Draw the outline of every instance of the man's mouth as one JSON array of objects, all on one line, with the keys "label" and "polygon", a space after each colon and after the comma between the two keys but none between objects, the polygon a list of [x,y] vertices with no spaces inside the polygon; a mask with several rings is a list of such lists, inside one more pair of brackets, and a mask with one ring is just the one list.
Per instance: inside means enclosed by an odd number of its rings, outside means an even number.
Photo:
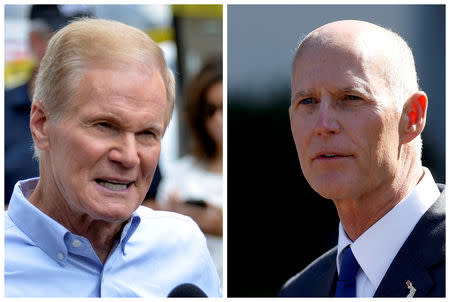
[{"label": "man's mouth", "polygon": [[121,191],[126,189],[134,182],[121,182],[113,180],[105,179],[95,179],[96,182],[100,185],[110,190],[117,191]]},{"label": "man's mouth", "polygon": [[322,152],[315,155],[314,159],[334,159],[350,157],[352,155],[338,153],[330,152]]},{"label": "man's mouth", "polygon": [[330,158],[339,156],[335,154],[324,154],[319,157],[321,157]]}]

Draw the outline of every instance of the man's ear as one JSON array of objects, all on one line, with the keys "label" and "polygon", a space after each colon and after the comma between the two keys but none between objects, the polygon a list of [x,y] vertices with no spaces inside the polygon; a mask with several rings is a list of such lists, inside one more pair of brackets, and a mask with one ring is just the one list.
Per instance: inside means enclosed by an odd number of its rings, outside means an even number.
[{"label": "man's ear", "polygon": [[410,96],[403,108],[403,113],[402,138],[402,143],[408,143],[421,134],[425,126],[426,120],[426,115],[428,104],[428,100],[427,96],[424,91],[419,91]]},{"label": "man's ear", "polygon": [[30,116],[30,128],[31,132],[35,145],[38,149],[42,150],[46,149],[49,145],[49,141],[47,127],[48,117],[45,109],[40,100],[34,100],[32,104]]}]

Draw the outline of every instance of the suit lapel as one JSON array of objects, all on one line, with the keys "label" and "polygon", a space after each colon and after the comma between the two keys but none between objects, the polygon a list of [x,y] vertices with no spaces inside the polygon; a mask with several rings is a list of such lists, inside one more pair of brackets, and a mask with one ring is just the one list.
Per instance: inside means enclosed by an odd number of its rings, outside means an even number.
[{"label": "suit lapel", "polygon": [[328,292],[328,297],[333,297],[335,293],[336,289],[337,278],[338,278],[337,272],[336,263],[334,263],[334,269],[330,269],[330,272],[325,276],[323,284],[329,284],[330,286],[326,289]]},{"label": "suit lapel", "polygon": [[434,281],[430,276],[428,270],[430,267],[439,263],[445,261],[445,192],[443,192],[440,197],[421,218],[414,229],[397,254],[381,282],[373,297],[406,297],[409,292],[405,281],[410,280],[417,291],[414,297],[422,297],[427,295],[434,285]]},{"label": "suit lapel", "polygon": [[323,269],[318,270],[321,272],[317,277],[317,282],[314,283],[314,287],[313,291],[314,293],[310,296],[317,297],[333,297],[334,295],[337,279],[337,269],[336,265],[337,247],[336,247],[331,250],[329,256],[328,254],[327,260],[323,265]]}]

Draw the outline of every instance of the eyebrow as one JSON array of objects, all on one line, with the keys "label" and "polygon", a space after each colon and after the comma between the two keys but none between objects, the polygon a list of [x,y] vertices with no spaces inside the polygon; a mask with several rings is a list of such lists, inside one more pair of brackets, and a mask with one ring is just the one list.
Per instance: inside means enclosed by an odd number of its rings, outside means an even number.
[{"label": "eyebrow", "polygon": [[[127,122],[115,114],[111,112],[103,112],[95,116],[95,119],[105,119],[110,121],[115,124],[124,126],[123,125],[127,126]],[[164,125],[160,125],[159,123],[155,122],[149,122],[149,123],[139,130],[136,132],[140,132],[144,131],[149,130],[155,131],[158,135],[162,134],[164,129]]]},{"label": "eyebrow", "polygon": [[368,96],[372,96],[370,89],[367,89],[366,85],[356,85],[354,86],[346,87],[340,90],[343,92],[350,93],[354,92],[362,94]]},{"label": "eyebrow", "polygon": [[299,90],[301,91],[297,91],[291,98],[291,102],[292,102],[299,98],[309,96],[314,94],[313,91],[309,90]]},{"label": "eyebrow", "polygon": [[[333,94],[342,93],[356,93],[361,94],[368,97],[373,97],[373,96],[372,92],[368,89],[366,85],[362,84],[356,84],[356,85],[344,87],[345,88],[340,88],[334,89],[331,93]],[[304,89],[297,91],[291,98],[291,102],[303,97],[307,97],[311,96],[315,94],[315,90]]]}]

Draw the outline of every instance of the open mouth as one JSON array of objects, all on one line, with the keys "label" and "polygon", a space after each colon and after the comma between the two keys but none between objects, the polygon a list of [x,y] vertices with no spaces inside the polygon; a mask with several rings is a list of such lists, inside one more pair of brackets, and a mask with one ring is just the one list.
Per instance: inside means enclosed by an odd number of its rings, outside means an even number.
[{"label": "open mouth", "polygon": [[130,187],[133,183],[134,182],[120,182],[112,180],[104,179],[95,179],[96,182],[100,185],[110,190],[117,191],[121,191],[126,189]]}]

